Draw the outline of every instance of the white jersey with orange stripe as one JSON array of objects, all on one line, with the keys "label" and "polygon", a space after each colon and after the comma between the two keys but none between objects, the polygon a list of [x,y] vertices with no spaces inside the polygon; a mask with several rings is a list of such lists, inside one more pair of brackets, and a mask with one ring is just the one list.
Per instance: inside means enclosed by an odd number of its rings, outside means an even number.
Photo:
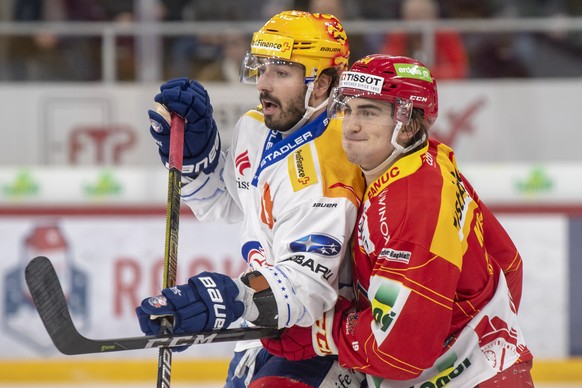
[{"label": "white jersey with orange stripe", "polygon": [[357,166],[348,161],[341,148],[341,125],[333,119],[331,124],[324,113],[293,133],[286,136],[265,127],[262,112],[253,110],[246,113],[237,123],[231,147],[222,157],[218,169],[211,175],[202,174],[182,188],[183,201],[190,206],[200,221],[241,222],[241,254],[251,269],[261,272],[268,282],[278,303],[278,327],[289,327],[295,325],[308,326],[334,306],[341,284],[350,284],[340,278],[340,272],[351,275],[341,268],[349,252],[349,240],[355,224],[358,208],[365,184],[361,172]]}]

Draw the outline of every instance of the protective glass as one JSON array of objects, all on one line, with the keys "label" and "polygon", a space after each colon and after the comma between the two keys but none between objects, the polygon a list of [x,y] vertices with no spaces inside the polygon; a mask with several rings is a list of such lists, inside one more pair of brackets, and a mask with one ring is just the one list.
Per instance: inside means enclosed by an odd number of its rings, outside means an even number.
[{"label": "protective glass", "polygon": [[389,102],[393,105],[393,118],[395,122],[399,122],[404,126],[409,123],[412,115],[413,105],[412,101],[404,98],[392,98],[392,97],[369,92],[352,90],[349,94],[340,88],[334,88],[331,93],[328,108],[328,116],[332,119],[344,119],[346,112],[350,112],[349,101],[355,98],[359,98],[384,101]]},{"label": "protective glass", "polygon": [[243,59],[239,73],[240,77],[240,82],[244,84],[257,84],[261,76],[265,71],[267,66],[272,65],[300,67],[305,72],[305,67],[301,64],[280,59],[276,57],[258,57],[249,52],[248,51]]}]

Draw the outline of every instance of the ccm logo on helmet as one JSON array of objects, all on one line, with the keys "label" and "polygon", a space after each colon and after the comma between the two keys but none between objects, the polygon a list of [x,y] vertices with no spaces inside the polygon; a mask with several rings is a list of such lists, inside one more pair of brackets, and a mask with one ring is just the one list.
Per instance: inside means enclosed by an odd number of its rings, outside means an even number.
[{"label": "ccm logo on helmet", "polygon": [[428,102],[428,99],[426,97],[420,96],[411,96],[410,99],[411,101]]}]

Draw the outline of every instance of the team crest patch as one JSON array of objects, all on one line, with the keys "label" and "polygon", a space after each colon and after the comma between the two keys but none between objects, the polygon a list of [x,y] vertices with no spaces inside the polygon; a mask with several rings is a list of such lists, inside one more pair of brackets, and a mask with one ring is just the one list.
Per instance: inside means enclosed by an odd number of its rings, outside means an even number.
[{"label": "team crest patch", "polygon": [[241,252],[243,257],[252,268],[263,267],[266,263],[265,252],[262,246],[259,241],[248,241],[242,245]]},{"label": "team crest patch", "polygon": [[289,246],[290,251],[295,252],[303,252],[316,253],[325,256],[336,256],[341,251],[341,243],[333,237],[325,234],[315,233],[317,234],[310,234],[290,243]]},{"label": "team crest patch", "polygon": [[161,308],[167,306],[167,302],[166,297],[162,295],[157,295],[159,296],[150,297],[148,301],[149,304],[155,308]]}]

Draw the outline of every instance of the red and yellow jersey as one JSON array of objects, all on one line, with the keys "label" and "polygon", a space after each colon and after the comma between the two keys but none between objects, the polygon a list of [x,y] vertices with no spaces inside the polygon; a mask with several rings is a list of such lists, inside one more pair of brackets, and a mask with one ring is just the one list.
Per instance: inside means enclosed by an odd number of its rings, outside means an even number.
[{"label": "red and yellow jersey", "polygon": [[480,200],[465,178],[458,172],[453,152],[448,146],[431,140],[426,147],[397,161],[380,177],[368,186],[355,233],[354,276],[358,310],[355,320],[346,325],[338,342],[340,364],[369,374],[375,384],[388,387],[439,386],[474,386],[517,362],[532,359],[517,323],[516,313],[521,296],[522,278],[521,258],[510,238],[492,214]]}]

